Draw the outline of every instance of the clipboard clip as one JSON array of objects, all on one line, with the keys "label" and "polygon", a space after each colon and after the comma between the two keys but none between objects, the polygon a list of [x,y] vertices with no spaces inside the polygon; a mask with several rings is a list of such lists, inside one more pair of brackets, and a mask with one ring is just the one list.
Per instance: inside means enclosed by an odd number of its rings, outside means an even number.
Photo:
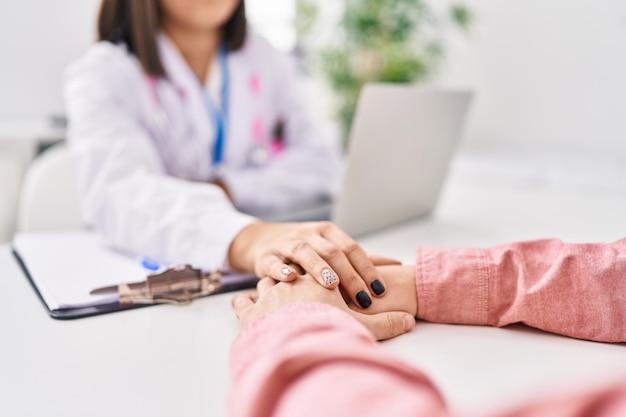
[{"label": "clipboard clip", "polygon": [[118,285],[95,289],[90,292],[91,295],[98,295],[111,294],[117,292],[119,296],[119,303],[123,305],[144,304],[174,304],[183,305],[191,303],[194,299],[208,295],[220,290],[222,274],[219,270],[206,274],[200,269],[185,264],[169,268],[159,273],[148,275],[145,281],[134,283],[122,283]]}]

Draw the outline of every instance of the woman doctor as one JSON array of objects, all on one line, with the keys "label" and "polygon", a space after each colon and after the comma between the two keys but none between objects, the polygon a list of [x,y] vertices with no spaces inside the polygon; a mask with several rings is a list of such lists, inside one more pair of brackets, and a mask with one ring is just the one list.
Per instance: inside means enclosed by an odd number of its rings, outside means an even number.
[{"label": "woman doctor", "polygon": [[69,124],[68,142],[75,161],[85,218],[113,247],[166,262],[186,262],[208,269],[227,267],[281,280],[296,279],[295,266],[301,267],[330,289],[340,284],[351,299],[366,308],[372,303],[371,296],[384,294],[384,284],[368,255],[346,234],[328,222],[277,224],[261,222],[248,214],[301,206],[332,197],[341,165],[337,144],[324,135],[308,110],[306,99],[299,94],[295,74],[288,62],[263,39],[247,30],[244,0],[102,0],[98,23],[99,41],[66,71],[65,95]]}]

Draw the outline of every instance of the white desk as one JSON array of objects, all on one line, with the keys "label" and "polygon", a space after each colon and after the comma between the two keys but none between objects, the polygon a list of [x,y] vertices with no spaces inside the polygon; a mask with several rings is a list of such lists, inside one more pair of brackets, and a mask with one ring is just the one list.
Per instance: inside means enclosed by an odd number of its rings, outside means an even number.
[{"label": "white desk", "polygon": [[[11,255],[8,246],[0,248],[0,279],[5,300],[0,305],[0,416],[156,416],[217,417],[225,415],[229,383],[227,368],[229,344],[238,332],[238,324],[230,308],[230,295],[208,297],[185,307],[159,306],[66,322],[50,319]],[[517,326],[501,329],[419,323],[412,333],[382,344],[387,349],[426,370],[441,387],[452,408],[464,411],[516,403],[531,395],[544,392],[556,382],[577,386],[626,375],[626,346],[602,344],[569,339]],[[366,249],[396,256],[407,262],[412,262],[414,245],[489,245],[512,240],[556,236],[571,241],[613,240],[626,235],[626,196],[587,192],[492,188],[457,184],[446,189],[438,212],[433,218],[400,226],[360,240]]]}]

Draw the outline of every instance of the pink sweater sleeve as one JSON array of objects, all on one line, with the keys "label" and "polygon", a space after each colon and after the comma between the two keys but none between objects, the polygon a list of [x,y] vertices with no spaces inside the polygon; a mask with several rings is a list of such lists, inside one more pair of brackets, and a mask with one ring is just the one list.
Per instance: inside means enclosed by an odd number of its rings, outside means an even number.
[{"label": "pink sweater sleeve", "polygon": [[367,330],[346,313],[324,304],[300,303],[288,305],[269,314],[244,331],[232,344],[230,368],[233,382],[229,401],[230,417],[290,416],[306,417],[355,416],[415,416],[415,410],[423,410],[433,417],[443,412],[445,408],[442,398],[429,379],[421,372],[383,352]]},{"label": "pink sweater sleeve", "polygon": [[432,322],[500,326],[520,322],[539,329],[572,337],[605,342],[626,342],[626,239],[611,243],[569,244],[556,240],[541,240],[508,244],[486,249],[448,248],[417,248],[416,279],[418,299],[418,318]]},{"label": "pink sweater sleeve", "polygon": [[[276,417],[391,416],[448,416],[449,413],[439,392],[422,372],[393,358],[380,349],[370,335],[351,317],[338,309],[320,304],[292,304],[275,311],[256,322],[236,339],[231,349],[231,364],[232,386],[229,402],[229,416],[234,417],[272,416]],[[626,415],[626,386],[622,385],[574,396],[537,403],[500,415],[504,417],[537,417],[544,416],[575,417],[579,416],[600,417],[616,417]]]}]

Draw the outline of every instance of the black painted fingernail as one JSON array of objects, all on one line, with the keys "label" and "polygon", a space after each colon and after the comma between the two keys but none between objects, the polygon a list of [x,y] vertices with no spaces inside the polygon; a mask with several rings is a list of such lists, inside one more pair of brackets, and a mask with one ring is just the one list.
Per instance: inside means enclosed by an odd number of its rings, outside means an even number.
[{"label": "black painted fingernail", "polygon": [[371,304],[372,303],[371,299],[368,294],[364,291],[360,291],[356,294],[356,298],[358,302],[362,308],[368,308]]},{"label": "black painted fingernail", "polygon": [[385,288],[383,284],[378,280],[375,280],[370,284],[371,288],[376,295],[380,295],[385,292]]}]

